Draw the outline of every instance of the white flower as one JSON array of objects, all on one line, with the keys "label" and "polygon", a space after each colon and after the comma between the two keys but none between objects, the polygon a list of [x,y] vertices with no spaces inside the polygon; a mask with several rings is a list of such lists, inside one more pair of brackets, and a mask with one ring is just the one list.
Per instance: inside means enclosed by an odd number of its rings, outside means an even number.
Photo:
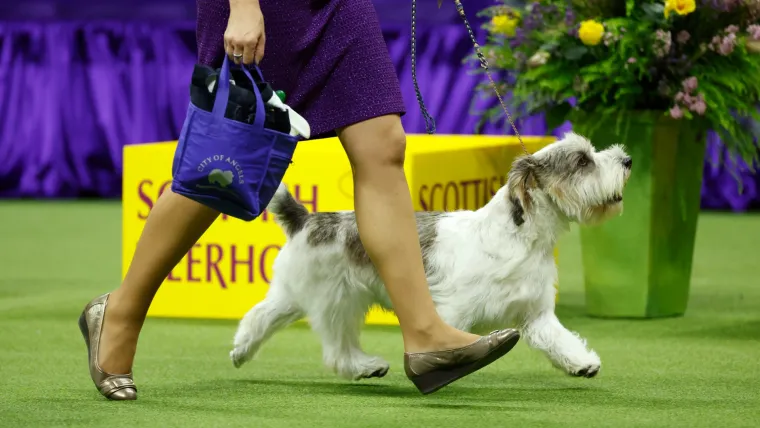
[{"label": "white flower", "polygon": [[527,64],[530,67],[537,67],[546,64],[546,63],[550,57],[550,53],[543,51],[539,51],[532,56],[528,59]]}]

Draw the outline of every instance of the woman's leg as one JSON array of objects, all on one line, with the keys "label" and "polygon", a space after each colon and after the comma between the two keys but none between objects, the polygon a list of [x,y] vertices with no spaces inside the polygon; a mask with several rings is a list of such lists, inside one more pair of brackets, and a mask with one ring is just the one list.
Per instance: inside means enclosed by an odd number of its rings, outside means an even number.
[{"label": "woman's leg", "polygon": [[217,211],[177,194],[167,189],[158,199],[149,215],[139,240],[130,266],[121,286],[110,294],[103,322],[98,360],[101,368],[108,373],[125,374],[130,372],[136,350],[138,337],[153,298],[162,283],[176,265],[210,226],[219,215]]},{"label": "woman's leg", "polygon": [[480,337],[463,332],[445,324],[436,312],[425,275],[411,196],[403,168],[406,140],[400,117],[395,114],[375,118],[340,129],[338,135],[352,165],[354,181],[354,201],[360,236],[364,246],[385,284],[398,318],[407,352],[424,352],[462,347],[476,341]]}]

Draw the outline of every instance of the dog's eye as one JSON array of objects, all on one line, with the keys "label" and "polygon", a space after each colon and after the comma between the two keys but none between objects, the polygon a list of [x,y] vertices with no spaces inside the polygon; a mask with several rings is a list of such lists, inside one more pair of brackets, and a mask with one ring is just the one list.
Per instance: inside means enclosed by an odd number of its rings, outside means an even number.
[{"label": "dog's eye", "polygon": [[586,156],[582,156],[578,158],[578,163],[577,163],[579,167],[583,167],[587,166],[589,162],[587,157]]}]

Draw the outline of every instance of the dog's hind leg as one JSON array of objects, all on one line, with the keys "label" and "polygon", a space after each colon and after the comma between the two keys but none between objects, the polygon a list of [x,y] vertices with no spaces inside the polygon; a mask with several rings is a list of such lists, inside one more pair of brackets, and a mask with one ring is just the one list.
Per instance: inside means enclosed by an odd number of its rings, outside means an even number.
[{"label": "dog's hind leg", "polygon": [[527,323],[521,331],[529,346],[544,352],[554,366],[573,376],[593,377],[600,371],[601,363],[600,359],[594,351],[587,349],[585,340],[576,333],[570,331],[563,326],[552,311],[547,310],[539,314]]},{"label": "dog's hind leg", "polygon": [[274,333],[303,317],[304,313],[289,297],[285,288],[275,282],[276,278],[270,286],[270,290],[264,300],[254,306],[241,320],[234,338],[234,348],[229,354],[235,367],[239,367],[246,362],[253,358],[263,343],[271,337]]},{"label": "dog's hind leg", "polygon": [[363,378],[382,377],[389,371],[389,364],[382,358],[365,354],[360,345],[360,334],[367,310],[369,305],[365,302],[360,303],[354,296],[333,295],[329,300],[325,299],[309,308],[308,317],[313,329],[321,335],[323,348],[323,360],[326,366],[342,377],[353,380],[358,380]]}]

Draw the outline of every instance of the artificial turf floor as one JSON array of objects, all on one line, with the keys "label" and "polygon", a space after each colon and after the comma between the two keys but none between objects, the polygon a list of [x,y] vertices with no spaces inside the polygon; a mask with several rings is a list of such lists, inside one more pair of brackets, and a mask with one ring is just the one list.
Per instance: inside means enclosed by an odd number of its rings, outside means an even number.
[{"label": "artificial turf floor", "polygon": [[318,338],[302,325],[292,327],[274,337],[256,361],[235,370],[227,357],[236,322],[149,319],[143,331],[135,368],[139,399],[135,402],[108,402],[97,393],[87,373],[86,350],[75,322],[86,301],[116,286],[120,276],[120,204],[105,202],[0,202],[0,427],[100,426],[181,427],[464,427],[608,427],[759,427],[760,419],[760,215],[705,214],[700,217],[689,311],[684,318],[645,321],[592,319],[584,316],[579,247],[576,229],[560,243],[560,318],[566,326],[582,333],[603,360],[602,372],[595,380],[566,377],[521,341],[512,353],[487,368],[429,396],[420,396],[403,374],[401,336],[395,328],[366,328],[362,338],[365,349],[389,360],[392,370],[386,378],[353,383],[341,380],[322,367]]}]

